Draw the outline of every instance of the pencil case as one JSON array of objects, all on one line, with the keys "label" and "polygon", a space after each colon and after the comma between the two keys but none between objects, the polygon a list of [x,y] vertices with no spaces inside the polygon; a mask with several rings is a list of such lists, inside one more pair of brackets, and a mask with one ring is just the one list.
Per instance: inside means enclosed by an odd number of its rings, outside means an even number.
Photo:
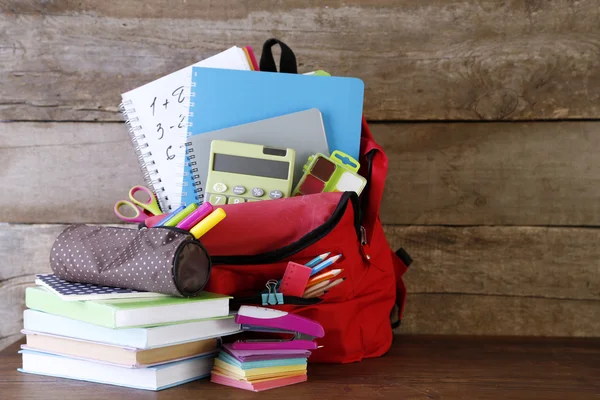
[{"label": "pencil case", "polygon": [[183,297],[192,297],[200,293],[209,280],[212,266],[211,258],[201,242],[194,238],[189,232],[170,227],[160,227],[140,230],[127,228],[81,225],[71,225],[60,234],[53,244],[50,257],[50,264],[55,276],[68,281],[154,292]]}]

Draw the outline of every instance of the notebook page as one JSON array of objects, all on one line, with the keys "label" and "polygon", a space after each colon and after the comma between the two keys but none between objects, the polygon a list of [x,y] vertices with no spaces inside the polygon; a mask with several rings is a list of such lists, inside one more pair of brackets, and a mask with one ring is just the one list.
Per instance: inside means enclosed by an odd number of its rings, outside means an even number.
[{"label": "notebook page", "polygon": [[180,206],[183,182],[183,169],[185,162],[185,147],[190,99],[191,70],[192,66],[244,70],[251,70],[243,49],[235,46],[225,51],[130,91],[122,94],[123,103],[126,108],[130,127],[134,127],[134,146],[139,147],[138,156],[142,169],[146,169],[146,182],[157,195],[163,213]]}]

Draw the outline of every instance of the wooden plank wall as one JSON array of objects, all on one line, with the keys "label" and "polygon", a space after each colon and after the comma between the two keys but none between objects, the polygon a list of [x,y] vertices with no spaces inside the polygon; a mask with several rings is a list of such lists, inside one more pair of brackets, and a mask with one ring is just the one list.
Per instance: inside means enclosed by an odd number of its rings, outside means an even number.
[{"label": "wooden plank wall", "polygon": [[337,75],[361,77],[366,83],[365,113],[375,136],[389,155],[389,173],[381,217],[392,247],[404,246],[416,260],[405,277],[409,291],[405,318],[399,333],[583,336],[600,336],[600,256],[598,249],[600,217],[600,59],[600,0],[563,1],[358,0],[335,1],[295,0],[283,2],[123,0],[119,2],[0,0],[0,121],[0,255],[0,348],[18,337],[24,289],[34,273],[47,270],[49,245],[68,222],[117,223],[110,207],[131,185],[141,183],[141,175],[117,108],[123,92],[234,45],[252,45],[258,53],[265,38],[278,37],[296,49],[301,72],[322,68]]}]

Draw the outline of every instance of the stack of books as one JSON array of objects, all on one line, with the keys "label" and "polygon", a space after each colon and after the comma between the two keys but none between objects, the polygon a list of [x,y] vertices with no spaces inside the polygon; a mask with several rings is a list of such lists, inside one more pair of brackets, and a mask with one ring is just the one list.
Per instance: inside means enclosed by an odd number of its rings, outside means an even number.
[{"label": "stack of books", "polygon": [[117,294],[98,294],[95,300],[93,292],[85,289],[91,285],[79,284],[70,285],[80,285],[79,295],[86,300],[79,300],[74,289],[66,296],[42,286],[27,288],[23,332],[26,336],[26,343],[21,349],[23,365],[22,372],[81,380],[149,390],[160,390],[209,376],[220,347],[220,337],[240,332],[240,326],[229,312],[229,297],[205,292],[194,298],[180,298],[151,293],[132,292]]},{"label": "stack of books", "polygon": [[241,306],[235,318],[236,322],[241,324],[242,331],[252,331],[264,333],[278,334],[276,338],[246,339],[223,345],[222,350],[215,361],[211,374],[211,382],[257,392],[307,381],[307,360],[313,350],[318,347],[315,339],[323,337],[324,333],[323,327],[315,321],[299,316],[278,310],[249,306]]}]

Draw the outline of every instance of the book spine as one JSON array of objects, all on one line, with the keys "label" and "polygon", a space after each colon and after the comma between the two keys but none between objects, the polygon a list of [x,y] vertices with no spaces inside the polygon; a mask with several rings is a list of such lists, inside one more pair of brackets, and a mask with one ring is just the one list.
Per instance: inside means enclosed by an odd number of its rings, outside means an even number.
[{"label": "book spine", "polygon": [[[200,160],[196,160],[193,146],[189,140],[186,143],[186,164],[184,169],[183,190],[182,198],[187,199],[186,204],[190,204],[191,202],[202,203],[204,202],[204,193],[203,184],[199,174],[198,173],[197,162]],[[195,94],[196,83],[193,74],[193,69],[190,69],[190,74],[188,77],[188,82],[191,82],[190,87],[190,104],[188,118],[188,133],[187,138],[190,138],[193,133],[193,124],[195,100]]]},{"label": "book spine", "polygon": [[149,188],[154,192],[156,196],[162,211],[164,212],[169,209],[168,198],[153,156],[152,152],[148,148],[150,144],[145,140],[146,136],[142,130],[142,126],[139,123],[139,119],[136,115],[136,111],[132,101],[123,99],[119,107],[126,124],[130,138],[142,172],[145,184]]}]

